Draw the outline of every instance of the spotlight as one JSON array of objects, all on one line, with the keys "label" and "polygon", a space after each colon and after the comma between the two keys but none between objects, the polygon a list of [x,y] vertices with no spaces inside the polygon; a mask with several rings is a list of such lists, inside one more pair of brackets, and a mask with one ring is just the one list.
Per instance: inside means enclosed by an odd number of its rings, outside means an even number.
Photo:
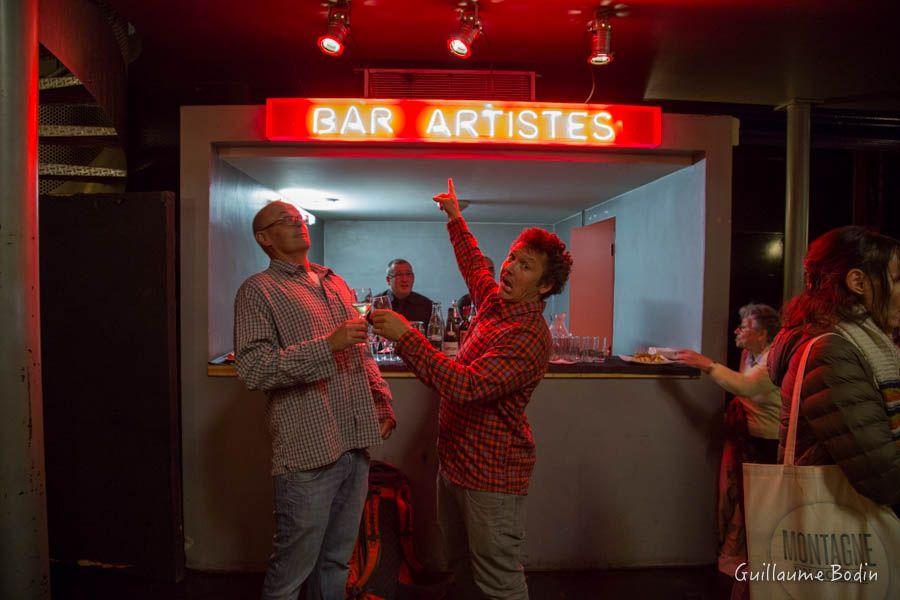
[{"label": "spotlight", "polygon": [[482,31],[482,27],[478,15],[478,5],[477,0],[470,0],[469,6],[465,9],[461,9],[460,25],[457,31],[449,37],[447,43],[448,49],[451,55],[463,59],[468,58],[471,54],[471,47],[474,42],[480,35]]},{"label": "spotlight", "polygon": [[597,66],[609,64],[613,59],[613,55],[611,51],[611,34],[612,28],[607,18],[600,20],[596,19],[590,23],[589,30],[591,33],[591,53],[588,59],[589,63]]},{"label": "spotlight", "polygon": [[341,0],[333,2],[329,8],[328,21],[328,27],[326,33],[318,38],[318,45],[320,49],[324,54],[337,57],[341,55],[345,48],[345,39],[349,31],[349,22],[350,0]]},{"label": "spotlight", "polygon": [[594,19],[588,23],[588,30],[591,35],[591,52],[587,61],[592,65],[599,66],[606,65],[613,61],[614,55],[611,49],[612,26],[609,20],[613,17],[624,17],[628,15],[627,6],[623,4],[610,5],[612,0],[604,0],[603,4],[595,10]]}]

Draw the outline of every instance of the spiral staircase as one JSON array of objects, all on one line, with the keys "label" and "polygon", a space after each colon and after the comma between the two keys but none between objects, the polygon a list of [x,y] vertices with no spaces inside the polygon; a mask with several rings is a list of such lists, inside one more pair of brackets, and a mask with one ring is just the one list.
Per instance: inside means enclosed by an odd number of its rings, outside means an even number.
[{"label": "spiral staircase", "polygon": [[[54,20],[53,2],[42,3],[39,94],[39,190],[41,195],[68,195],[82,193],[124,192],[127,180],[127,163],[125,149],[124,113],[127,94],[127,67],[139,54],[141,44],[134,30],[126,20],[100,0],[80,0],[80,19]],[[79,57],[86,55],[96,56],[96,50],[102,50],[103,60],[78,61]],[[119,68],[104,70],[111,62]],[[71,62],[80,64],[64,64],[70,56]],[[108,93],[111,85],[116,93]],[[50,25],[44,26],[45,16]]]}]

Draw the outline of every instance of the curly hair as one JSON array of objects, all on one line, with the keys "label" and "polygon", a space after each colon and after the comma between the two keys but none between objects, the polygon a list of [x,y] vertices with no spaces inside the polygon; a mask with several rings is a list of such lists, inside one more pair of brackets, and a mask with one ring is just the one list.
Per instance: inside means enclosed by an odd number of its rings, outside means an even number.
[{"label": "curly hair", "polygon": [[[895,256],[900,256],[900,241],[877,233],[861,226],[846,226],[828,231],[811,243],[804,262],[806,283],[806,290],[790,301],[784,308],[783,320],[785,327],[803,327],[813,332],[826,331],[841,321],[860,322],[868,316],[883,330],[888,331],[887,321],[888,299],[891,288],[888,272],[890,260]],[[860,269],[872,284],[873,296],[872,305],[868,311],[860,310],[861,299],[846,286],[846,276],[851,269]]]},{"label": "curly hair", "polygon": [[551,290],[541,295],[541,299],[560,293],[564,288],[569,276],[573,262],[571,255],[567,250],[564,242],[555,234],[540,228],[533,227],[525,230],[518,236],[513,245],[521,243],[530,250],[546,256],[546,265],[540,281],[540,285],[552,284]]}]

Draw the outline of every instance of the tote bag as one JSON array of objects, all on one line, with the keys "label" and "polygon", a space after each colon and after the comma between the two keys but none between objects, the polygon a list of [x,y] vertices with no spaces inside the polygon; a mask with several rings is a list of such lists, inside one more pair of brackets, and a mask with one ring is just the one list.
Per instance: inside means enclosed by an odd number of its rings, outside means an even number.
[{"label": "tote bag", "polygon": [[745,572],[736,574],[737,578],[749,581],[751,600],[787,599],[800,600],[900,600],[900,521],[890,508],[875,503],[857,493],[837,465],[815,466],[798,466],[794,464],[801,389],[807,361],[813,344],[824,336],[819,336],[806,345],[799,366],[793,394],[783,465],[744,464],[745,518],[749,562]]}]

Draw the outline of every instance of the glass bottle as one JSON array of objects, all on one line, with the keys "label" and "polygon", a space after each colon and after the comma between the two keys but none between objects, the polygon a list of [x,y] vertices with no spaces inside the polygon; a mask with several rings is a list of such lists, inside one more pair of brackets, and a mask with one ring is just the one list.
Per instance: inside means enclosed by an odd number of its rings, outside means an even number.
[{"label": "glass bottle", "polygon": [[568,338],[570,335],[565,323],[566,313],[559,313],[553,316],[553,321],[549,328],[552,338]]},{"label": "glass bottle", "polygon": [[432,313],[428,323],[426,334],[432,346],[441,351],[444,334],[444,324],[441,315],[441,302],[433,302],[432,307]]},{"label": "glass bottle", "polygon": [[459,331],[459,345],[461,349],[469,332],[471,324],[471,316],[474,309],[474,304],[470,304],[460,310],[461,316]]},{"label": "glass bottle", "polygon": [[457,310],[456,301],[452,301],[448,311],[447,319],[442,344],[442,350],[444,354],[451,358],[455,358],[459,349],[459,331],[460,325]]}]

